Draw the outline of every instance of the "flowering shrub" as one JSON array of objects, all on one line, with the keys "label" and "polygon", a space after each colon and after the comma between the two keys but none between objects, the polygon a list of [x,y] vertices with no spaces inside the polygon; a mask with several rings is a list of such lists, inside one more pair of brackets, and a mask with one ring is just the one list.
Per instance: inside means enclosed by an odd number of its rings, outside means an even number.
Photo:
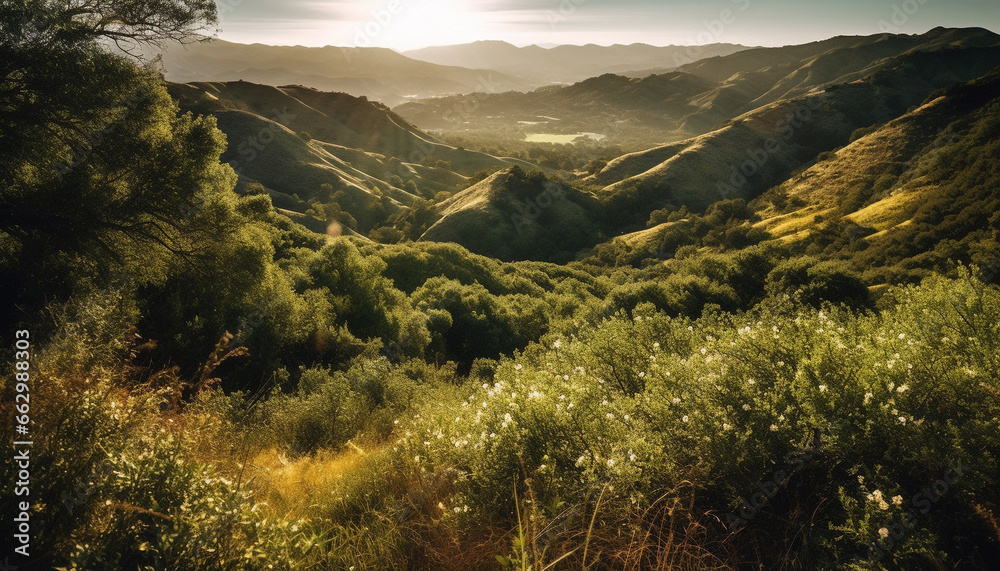
[{"label": "flowering shrub", "polygon": [[[394,364],[368,349],[346,369],[302,368],[295,375],[296,391],[264,398],[202,390],[182,409],[173,403],[179,380],[173,372],[146,373],[117,355],[137,353],[124,319],[118,321],[110,298],[88,309],[91,320],[53,338],[37,358],[36,459],[36,546],[58,567],[171,569],[488,568],[492,564],[540,568],[723,568],[751,558],[768,567],[797,566],[816,568],[913,567],[929,557],[944,564],[986,565],[997,552],[995,514],[1000,437],[997,344],[1000,339],[1000,291],[966,275],[888,291],[876,314],[773,296],[751,311],[735,314],[707,310],[697,319],[668,316],[646,302],[598,323],[557,328],[508,358],[476,361],[464,381],[452,366],[436,367],[417,360]],[[94,343],[107,347],[98,360],[75,355]]]},{"label": "flowering shrub", "polygon": [[[949,552],[945,530],[961,521],[983,521],[980,506],[995,500],[999,440],[996,343],[1000,336],[1000,294],[968,276],[958,281],[934,279],[922,286],[892,290],[880,314],[860,314],[830,306],[818,310],[788,299],[772,300],[745,314],[709,314],[697,320],[672,318],[640,305],[630,318],[620,315],[575,338],[557,338],[500,362],[492,379],[468,390],[461,402],[426,410],[400,439],[398,449],[419,469],[431,472],[445,465],[457,470],[459,487],[445,511],[464,525],[516,518],[513,485],[526,503],[590,506],[605,486],[606,506],[648,506],[689,480],[699,488],[693,509],[722,540],[737,546],[786,529],[784,525],[814,523],[784,556],[825,566],[845,566],[874,540],[883,539],[894,515],[898,520],[920,491],[938,506],[935,518],[917,518],[887,556],[902,565],[920,551]],[[955,490],[943,498],[931,486],[956,461],[970,466]]]}]

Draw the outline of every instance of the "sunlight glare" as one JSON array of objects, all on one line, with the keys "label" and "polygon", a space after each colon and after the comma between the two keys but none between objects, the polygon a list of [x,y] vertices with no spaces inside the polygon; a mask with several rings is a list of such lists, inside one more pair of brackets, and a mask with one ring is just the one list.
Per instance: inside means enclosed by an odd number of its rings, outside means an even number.
[{"label": "sunlight glare", "polygon": [[471,9],[467,2],[462,0],[402,0],[402,8],[395,17],[398,21],[389,26],[384,38],[378,38],[376,43],[400,50],[416,49],[429,46],[452,45],[483,39],[484,29],[481,15]]}]

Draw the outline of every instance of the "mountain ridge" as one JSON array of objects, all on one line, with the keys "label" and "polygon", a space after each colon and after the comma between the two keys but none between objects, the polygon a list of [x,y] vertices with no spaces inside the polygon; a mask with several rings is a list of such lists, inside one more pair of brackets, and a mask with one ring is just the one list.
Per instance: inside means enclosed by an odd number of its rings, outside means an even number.
[{"label": "mountain ridge", "polygon": [[296,46],[271,46],[263,44],[241,44],[217,40],[204,43],[170,46],[162,50],[166,80],[177,83],[247,80],[256,83],[275,85],[301,84],[325,91],[343,91],[395,104],[417,95],[428,96],[466,92],[481,89],[514,89],[531,87],[525,81],[489,70],[442,66],[409,58],[388,48],[354,48],[330,46],[319,48]]},{"label": "mountain ridge", "polygon": [[[608,87],[603,96],[580,97],[594,77],[565,87],[548,87],[528,93],[482,93],[412,101],[393,107],[400,114],[425,129],[481,137],[500,133],[509,138],[520,138],[543,129],[553,133],[596,132],[606,137],[608,143],[627,144],[631,150],[665,144],[704,134],[737,117],[769,103],[800,96],[829,85],[845,83],[870,75],[890,60],[912,52],[985,47],[1000,44],[1000,36],[980,28],[962,29],[940,28],[921,35],[878,34],[870,36],[841,36],[807,44],[774,48],[750,48],[725,56],[702,59],[666,73],[637,78],[620,76],[620,84],[632,86],[627,89]],[[449,111],[457,107],[467,109],[460,123],[449,120]],[[558,118],[559,122],[533,118],[540,116]]]},{"label": "mountain ridge", "polygon": [[[572,83],[607,73],[623,73],[645,68],[662,67],[673,68],[691,61],[692,46],[655,46],[643,43],[621,44],[602,46],[596,44],[576,45],[562,45],[546,48],[535,45],[520,47],[501,41],[483,41],[451,46],[437,46],[403,52],[407,57],[438,64],[491,69],[505,74],[531,78],[542,83]],[[698,47],[697,58],[729,54],[748,48],[740,45],[716,43]]]}]

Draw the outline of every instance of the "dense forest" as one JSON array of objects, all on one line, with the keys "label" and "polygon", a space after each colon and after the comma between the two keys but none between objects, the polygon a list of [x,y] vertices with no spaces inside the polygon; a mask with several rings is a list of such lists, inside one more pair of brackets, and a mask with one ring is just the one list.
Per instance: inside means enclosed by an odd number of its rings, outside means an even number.
[{"label": "dense forest", "polygon": [[[997,73],[941,90],[891,124],[894,133],[923,133],[884,180],[865,170],[838,195],[799,192],[819,179],[839,193],[831,168],[855,170],[880,144],[882,122],[852,134],[844,147],[798,163],[790,180],[749,197],[726,197],[701,208],[663,197],[657,181],[632,180],[621,194],[601,193],[588,179],[608,166],[613,149],[585,145],[582,157],[560,147],[454,151],[454,156],[489,163],[497,153],[517,161],[423,172],[429,189],[415,202],[385,186],[353,229],[334,194],[277,206],[270,188],[239,175],[223,158],[230,143],[213,114],[187,110],[140,47],[165,41],[194,41],[196,31],[216,23],[216,3],[202,0],[66,2],[26,0],[0,3],[0,296],[4,300],[1,416],[7,429],[27,424],[30,441],[30,559],[8,561],[31,569],[849,569],[988,568],[1000,561],[1000,332]],[[421,235],[464,236],[451,225],[471,198],[513,208],[512,230],[478,225],[475,239],[497,242],[495,257]],[[907,183],[920,193],[910,223],[884,228],[856,216]],[[19,514],[18,464],[3,461],[3,514]],[[781,227],[798,216],[816,227],[805,239],[782,239],[800,230]],[[548,192],[559,205],[533,214],[522,205]],[[936,143],[949,116],[962,136]],[[345,231],[315,232],[333,222],[345,222]],[[360,196],[362,175],[343,188]]]}]

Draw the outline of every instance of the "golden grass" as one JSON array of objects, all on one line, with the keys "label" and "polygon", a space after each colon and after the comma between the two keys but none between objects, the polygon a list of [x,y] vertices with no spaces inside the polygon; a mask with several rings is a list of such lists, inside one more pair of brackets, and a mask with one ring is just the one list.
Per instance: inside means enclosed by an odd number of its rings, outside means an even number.
[{"label": "golden grass", "polygon": [[346,476],[357,471],[369,454],[356,446],[340,452],[322,450],[313,455],[308,455],[297,458],[290,458],[277,447],[270,447],[260,452],[252,461],[253,473],[252,478],[262,497],[276,513],[304,514],[320,495],[329,495],[337,490]]},{"label": "golden grass", "polygon": [[828,217],[835,213],[835,209],[823,209],[818,206],[808,206],[799,210],[765,219],[754,225],[767,231],[775,238],[790,241],[806,236],[819,224],[816,220],[816,216]]},{"label": "golden grass", "polygon": [[922,193],[914,191],[897,192],[881,200],[863,208],[847,216],[846,218],[860,225],[870,227],[883,232],[891,228],[908,222],[913,215],[923,202]]}]

